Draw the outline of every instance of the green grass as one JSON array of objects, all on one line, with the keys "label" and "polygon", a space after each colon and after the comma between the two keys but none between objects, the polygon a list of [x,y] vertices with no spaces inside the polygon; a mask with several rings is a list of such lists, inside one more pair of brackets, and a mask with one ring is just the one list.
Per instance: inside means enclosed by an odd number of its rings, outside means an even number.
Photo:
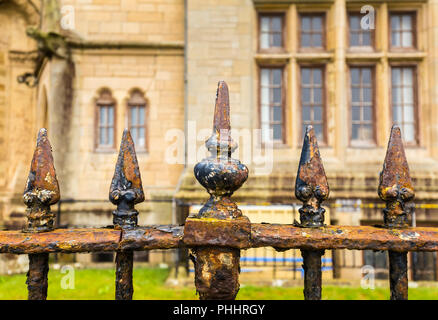
[{"label": "green grass", "polygon": [[[92,299],[114,299],[114,269],[84,269],[75,271],[75,289],[61,289],[61,279],[67,274],[63,274],[58,270],[51,270],[49,274],[49,280],[48,299],[65,299],[69,300]],[[134,273],[134,299],[167,299],[174,300],[197,299],[194,289],[181,287],[176,288],[166,287],[164,283],[168,275],[168,269],[135,268]],[[303,299],[302,287],[263,287],[250,285],[242,287],[236,299],[288,299],[299,300]],[[323,286],[323,299],[340,300],[360,300],[364,299],[385,300],[389,298],[389,288],[377,288],[373,290],[367,290],[353,287]],[[8,276],[0,276],[0,299],[27,299],[27,292],[24,274]],[[409,299],[438,299],[438,288],[409,288]]]}]

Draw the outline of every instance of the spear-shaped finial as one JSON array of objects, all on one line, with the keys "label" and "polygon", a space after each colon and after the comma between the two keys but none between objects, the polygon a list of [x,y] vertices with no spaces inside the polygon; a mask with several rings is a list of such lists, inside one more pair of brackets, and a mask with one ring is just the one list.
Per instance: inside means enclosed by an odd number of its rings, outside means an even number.
[{"label": "spear-shaped finial", "polygon": [[413,208],[413,204],[409,202],[414,198],[414,190],[410,176],[409,169],[404,150],[400,129],[399,127],[394,125],[391,130],[390,138],[388,144],[387,151],[382,170],[380,174],[380,178],[378,190],[379,197],[386,202],[386,207],[384,210],[384,220],[385,226],[393,228],[408,226],[408,216]]},{"label": "spear-shaped finial", "polygon": [[234,152],[237,147],[237,145],[232,138],[230,132],[231,128],[230,121],[230,113],[229,92],[227,84],[223,81],[219,81],[217,90],[215,107],[213,125],[213,132],[211,137],[206,142],[206,146],[213,156],[226,156],[230,157],[232,152]]},{"label": "spear-shaped finial", "polygon": [[41,232],[53,230],[54,226],[55,214],[51,212],[50,205],[54,204],[60,200],[60,193],[54,165],[51,146],[47,136],[47,130],[43,128],[38,133],[37,143],[32,160],[29,174],[24,192],[23,198],[24,202],[27,206],[27,224],[23,231],[28,232]]},{"label": "spear-shaped finial", "polygon": [[303,207],[299,209],[300,214],[301,226],[306,227],[318,227],[323,226],[325,209],[321,207],[321,203],[328,198],[329,192],[329,187],[320,155],[316,137],[312,126],[307,126],[303,144],[301,156],[296,179],[295,192],[296,197],[303,202]]},{"label": "spear-shaped finial", "polygon": [[113,221],[114,225],[124,228],[134,227],[137,226],[137,221],[138,211],[134,209],[134,205],[143,201],[144,201],[144,195],[139,168],[133,141],[129,130],[125,129],[123,133],[118,159],[116,164],[115,171],[110,188],[109,198],[112,203],[117,205],[117,209],[113,212],[114,217]]}]

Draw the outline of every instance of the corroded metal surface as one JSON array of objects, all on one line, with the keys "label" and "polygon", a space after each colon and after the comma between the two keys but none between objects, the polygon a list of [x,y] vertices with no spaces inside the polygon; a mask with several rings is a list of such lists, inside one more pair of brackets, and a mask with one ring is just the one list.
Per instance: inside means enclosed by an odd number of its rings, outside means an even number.
[{"label": "corroded metal surface", "polygon": [[182,247],[184,246],[183,239],[183,235],[184,227],[171,225],[156,225],[158,226],[139,227],[134,229],[124,230],[119,245],[119,249],[124,250],[139,250],[162,249],[166,249]]},{"label": "corroded metal surface", "polygon": [[304,279],[304,296],[306,300],[321,300],[322,277],[321,268],[321,257],[325,252],[322,250],[300,250],[303,258],[303,267],[305,276]]},{"label": "corroded metal surface", "polygon": [[[210,198],[197,214],[188,220],[189,230],[193,225],[191,221],[209,219],[226,220],[245,223],[249,226],[249,220],[243,216],[241,211],[230,197],[246,180],[248,176],[248,168],[235,159],[231,159],[231,154],[237,147],[230,134],[230,113],[229,96],[227,84],[221,80],[218,85],[215,108],[212,135],[206,142],[206,146],[211,155],[196,165],[194,169],[195,176],[201,185],[205,187],[210,196]],[[232,248],[206,247],[197,247],[192,249],[191,256],[195,266],[195,284],[201,299],[234,299],[239,289],[239,284],[238,280],[240,251]],[[197,233],[192,229],[191,235],[196,237]]]},{"label": "corroded metal surface", "polygon": [[133,270],[133,251],[118,251],[116,257],[116,291],[115,300],[132,300],[133,292],[133,280],[132,276]]},{"label": "corroded metal surface", "polygon": [[[125,129],[123,133],[118,159],[116,165],[115,171],[110,188],[109,198],[112,203],[117,205],[117,209],[113,213],[113,223],[116,229],[128,230],[137,227],[137,221],[138,211],[134,208],[135,204],[144,201],[144,195],[141,178],[134,145],[129,129]],[[115,296],[117,300],[131,300],[133,292],[132,276],[133,264],[133,252],[119,249],[116,255],[116,292]]]},{"label": "corroded metal surface", "polygon": [[324,249],[379,250],[406,251],[438,251],[438,228],[423,227],[411,228],[407,228],[402,230],[381,228],[368,226],[327,226],[319,228],[309,228],[305,229],[290,225],[253,224],[251,226],[251,247],[259,247],[270,246],[275,248],[284,249],[296,248],[301,249],[313,249],[317,250]]},{"label": "corroded metal surface", "polygon": [[408,288],[407,265],[407,254],[403,252],[388,251],[389,259],[389,275],[391,296],[390,297],[391,300],[408,300]]},{"label": "corroded metal surface", "polygon": [[23,200],[27,207],[27,224],[23,232],[42,232],[52,230],[54,227],[55,215],[49,207],[59,201],[60,197],[60,193],[54,165],[51,146],[47,136],[47,132],[44,128],[39,131],[37,141],[37,145],[33,157],[29,174],[24,191]]},{"label": "corroded metal surface", "polygon": [[49,257],[49,253],[44,253],[40,254],[29,254],[29,269],[27,273],[27,278],[26,282],[28,289],[28,300],[46,300],[48,287]]},{"label": "corroded metal surface", "polygon": [[25,233],[14,231],[0,231],[0,253],[26,254],[45,253],[74,253],[87,252],[114,251],[118,249],[120,238],[121,240],[121,231],[112,229],[55,229],[54,231],[42,233]]},{"label": "corroded metal surface", "polygon": [[254,223],[250,224],[250,235],[247,234],[245,223],[235,225],[225,220],[203,219],[195,219],[185,226],[166,225],[142,227],[122,231],[111,229],[57,229],[51,232],[34,234],[28,234],[16,231],[0,231],[0,253],[24,254],[39,253],[69,253],[132,250],[168,249],[182,247],[217,246],[244,249],[270,246],[281,250],[288,249],[313,249],[317,250],[330,249],[382,250],[388,250],[401,252],[414,251],[438,251],[438,228],[422,227],[399,229],[390,229],[368,226],[327,226],[319,228],[309,228],[305,229],[292,225],[270,224],[264,223],[260,224]]},{"label": "corroded metal surface", "polygon": [[[378,192],[380,198],[386,202],[386,207],[383,211],[384,217],[384,226],[387,228],[406,228],[408,225],[408,218],[415,207],[412,201],[415,195],[404,150],[401,134],[399,127],[393,126],[391,130],[387,151],[380,177]],[[388,251],[390,270],[390,278],[391,300],[406,300],[408,296],[407,259],[407,253]]]},{"label": "corroded metal surface", "polygon": [[[60,200],[60,193],[54,165],[51,146],[47,136],[47,130],[43,128],[38,133],[37,143],[31,163],[31,167],[23,195],[23,200],[26,206],[27,223],[23,230],[26,233],[38,233],[50,231],[54,229],[55,215],[51,210],[50,206]],[[47,296],[48,277],[49,266],[48,261],[50,255],[47,253],[29,255],[29,270],[27,274],[28,296],[28,300],[45,300]]]},{"label": "corroded metal surface", "polygon": [[298,169],[295,187],[295,194],[297,198],[303,202],[303,206],[299,209],[300,215],[300,223],[302,227],[319,227],[323,225],[325,209],[321,207],[321,203],[328,198],[329,192],[329,187],[320,155],[316,137],[312,126],[307,126],[305,135]]},{"label": "corroded metal surface", "polygon": [[137,220],[138,212],[134,207],[135,204],[140,203],[144,201],[144,194],[142,186],[141,178],[133,141],[130,133],[128,129],[125,129],[123,133],[118,159],[116,165],[115,171],[110,188],[109,197],[110,201],[118,207],[113,213],[113,222],[116,227],[128,228],[137,226]]},{"label": "corroded metal surface", "polygon": [[207,245],[218,246],[227,246],[237,248],[247,248],[251,246],[251,225],[248,219],[220,220],[211,218],[199,219],[187,218],[184,227],[184,243],[189,246]]},{"label": "corroded metal surface", "polygon": [[[296,179],[295,192],[296,197],[303,202],[303,206],[299,209],[300,215],[300,220],[299,227],[308,228],[322,227],[324,224],[324,217],[325,209],[321,207],[321,203],[328,198],[329,193],[329,189],[325,173],[320,155],[316,137],[312,126],[307,126],[304,138],[300,160]],[[306,300],[321,300],[321,279],[322,275],[321,266],[321,257],[325,252],[322,250],[301,250],[303,259],[304,279],[304,296]]]},{"label": "corroded metal surface", "polygon": [[208,300],[212,299],[219,300],[231,300],[235,299],[240,287],[238,279],[239,273],[239,267],[240,251],[232,248],[198,247],[200,248],[193,249],[192,257],[195,261],[195,286],[201,300]]},{"label": "corroded metal surface", "polygon": [[386,207],[383,211],[384,215],[384,222],[385,226],[392,228],[408,227],[408,218],[411,212],[414,208],[414,204],[410,201],[414,198],[414,190],[409,173],[409,169],[405,154],[400,130],[397,126],[393,126],[391,132],[386,155],[383,166],[383,169],[380,174],[380,180],[378,190],[379,197],[386,202]]}]

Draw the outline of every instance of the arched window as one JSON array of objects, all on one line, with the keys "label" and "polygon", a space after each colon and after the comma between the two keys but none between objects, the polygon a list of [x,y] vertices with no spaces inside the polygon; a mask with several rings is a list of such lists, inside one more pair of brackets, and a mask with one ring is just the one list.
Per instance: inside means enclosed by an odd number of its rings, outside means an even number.
[{"label": "arched window", "polygon": [[131,134],[134,141],[135,146],[137,150],[147,150],[147,143],[146,120],[147,115],[146,108],[146,100],[143,94],[140,90],[136,89],[131,92],[129,99],[127,103],[128,107],[128,123]]},{"label": "arched window", "polygon": [[97,110],[96,141],[96,149],[104,150],[113,149],[115,148],[115,141],[114,137],[115,133],[115,108],[116,102],[112,95],[111,91],[108,89],[102,89],[99,93],[99,95],[96,101]]}]

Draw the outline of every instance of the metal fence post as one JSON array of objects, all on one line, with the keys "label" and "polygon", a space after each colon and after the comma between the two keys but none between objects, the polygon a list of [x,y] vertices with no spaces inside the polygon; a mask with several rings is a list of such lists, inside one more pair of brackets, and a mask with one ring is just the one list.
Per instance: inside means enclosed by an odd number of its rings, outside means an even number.
[{"label": "metal fence post", "polygon": [[[27,207],[27,223],[22,232],[35,233],[46,232],[54,229],[55,213],[51,211],[50,206],[59,201],[60,197],[60,193],[54,165],[51,146],[47,136],[47,129],[41,129],[38,135],[36,148],[33,157],[29,174],[24,192],[23,199]],[[49,253],[40,253],[38,254],[29,254],[29,270],[27,274],[28,300],[44,300],[47,298],[49,262]]]},{"label": "metal fence post", "polygon": [[[394,125],[391,130],[387,151],[382,170],[380,174],[380,180],[378,190],[379,197],[386,202],[386,207],[383,211],[384,217],[384,227],[391,229],[402,229],[408,227],[408,216],[414,209],[414,203],[410,201],[414,198],[414,190],[409,173],[409,169],[404,150],[400,128]],[[408,300],[407,256],[407,252],[400,252],[388,250],[389,261],[391,300]]]},{"label": "metal fence post", "polygon": [[[112,203],[117,205],[117,209],[113,212],[113,223],[115,228],[123,230],[131,229],[137,227],[137,221],[138,212],[133,205],[144,201],[144,195],[139,168],[133,141],[129,130],[125,129],[123,133],[118,159],[116,164],[115,171],[112,181],[109,194],[109,198]],[[115,296],[116,300],[131,300],[133,293],[132,273],[133,271],[133,251],[129,250],[118,250],[116,254],[116,289]]]},{"label": "metal fence post", "polygon": [[[231,158],[231,154],[237,147],[237,143],[232,140],[230,133],[230,115],[229,96],[227,84],[221,80],[218,85],[214,117],[213,134],[206,142],[206,146],[211,155],[197,164],[194,169],[195,177],[210,195],[210,199],[206,202],[197,215],[189,218],[226,220],[232,223],[249,222],[235,203],[229,197],[245,182],[248,176],[248,168],[238,160]],[[195,266],[195,285],[201,299],[219,299],[230,300],[235,299],[239,289],[238,275],[240,270],[240,250],[235,248],[217,247],[206,247],[195,247],[191,251],[191,256]]]},{"label": "metal fence post", "polygon": [[[303,202],[303,206],[299,209],[300,215],[300,221],[299,226],[305,228],[316,228],[324,226],[324,217],[325,209],[321,207],[321,203],[328,198],[329,192],[329,188],[327,180],[320,155],[316,137],[312,126],[307,126],[305,135],[296,179],[295,192],[296,197]],[[301,250],[303,258],[304,280],[304,296],[306,300],[321,300],[321,295],[322,272],[321,269],[321,257],[324,253],[324,250]]]}]

